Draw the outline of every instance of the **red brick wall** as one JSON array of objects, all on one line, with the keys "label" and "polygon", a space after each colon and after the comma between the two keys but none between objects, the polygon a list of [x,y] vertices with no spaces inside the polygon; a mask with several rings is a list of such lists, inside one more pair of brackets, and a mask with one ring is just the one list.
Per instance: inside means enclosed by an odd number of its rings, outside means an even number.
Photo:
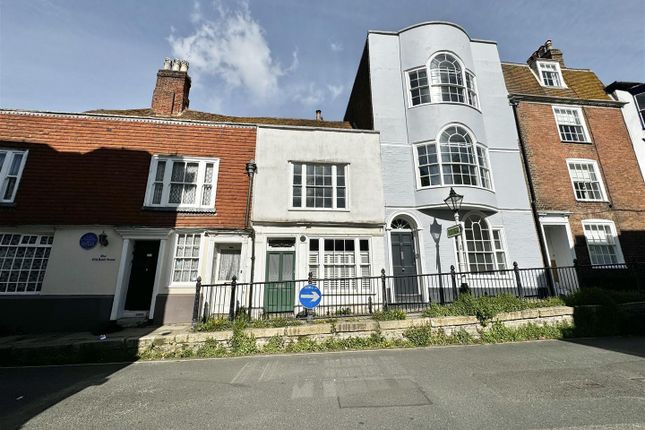
[{"label": "red brick wall", "polygon": [[[0,114],[0,147],[30,149],[28,157],[13,207],[0,207],[0,225],[35,224],[59,224],[63,225],[96,224],[173,227],[243,228],[248,184],[245,165],[255,155],[256,128],[248,127],[216,127],[197,125],[183,125],[73,117]],[[220,159],[216,197],[216,214],[192,214],[143,210],[150,161],[152,154],[173,154],[189,156],[216,157]]]},{"label": "red brick wall", "polygon": [[157,80],[153,95],[151,107],[155,114],[163,116],[177,115],[189,107],[189,101],[188,97],[191,84],[191,81],[186,72],[182,72],[165,70],[160,70],[157,75]]},{"label": "red brick wall", "polygon": [[[523,142],[526,148],[527,158],[536,195],[536,204],[538,211],[556,211],[571,212],[570,223],[572,232],[576,239],[576,252],[582,263],[588,261],[586,246],[583,236],[581,220],[594,218],[614,221],[619,232],[622,249],[627,259],[645,259],[645,186],[640,178],[639,168],[621,112],[618,108],[593,107],[583,106],[586,124],[591,136],[592,144],[561,143],[551,104],[521,102],[517,109]],[[580,158],[597,160],[611,203],[578,202],[575,198],[566,163],[566,158]]]}]

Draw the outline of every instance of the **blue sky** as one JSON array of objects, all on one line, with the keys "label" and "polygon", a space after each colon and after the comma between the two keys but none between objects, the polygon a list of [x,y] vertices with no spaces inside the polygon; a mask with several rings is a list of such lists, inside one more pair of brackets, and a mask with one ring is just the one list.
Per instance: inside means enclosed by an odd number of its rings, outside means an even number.
[{"label": "blue sky", "polygon": [[298,0],[201,1],[123,0],[0,0],[0,107],[75,112],[99,108],[136,108],[149,106],[157,72],[166,56],[188,57],[193,84],[190,96],[191,109],[234,115],[313,117],[315,109],[322,108],[325,119],[342,119],[368,30],[397,30],[421,21],[446,20],[462,25],[472,38],[497,40],[502,61],[523,62],[546,38],[563,51],[567,66],[593,69],[606,84],[616,80],[645,81],[645,0],[472,1]]}]

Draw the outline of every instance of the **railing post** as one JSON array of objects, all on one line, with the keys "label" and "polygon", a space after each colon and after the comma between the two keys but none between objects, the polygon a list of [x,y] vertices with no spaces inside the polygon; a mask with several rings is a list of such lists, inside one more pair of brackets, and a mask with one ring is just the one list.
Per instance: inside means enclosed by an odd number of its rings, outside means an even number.
[{"label": "railing post", "polygon": [[525,297],[524,296],[521,280],[518,264],[517,262],[513,262],[513,268],[515,275],[518,293],[518,296],[521,298]]},{"label": "railing post", "polygon": [[236,297],[237,277],[233,276],[231,283],[231,293],[229,309],[229,320],[232,321],[235,319],[235,311]]},{"label": "railing post", "polygon": [[[309,310],[310,309],[305,308],[304,313],[305,311],[305,318],[309,321],[313,320],[312,319],[312,315],[310,315]],[[308,285],[312,284],[313,282],[313,272],[309,272],[307,281]],[[294,302],[294,306],[298,306],[295,304]]]},{"label": "railing post", "polygon": [[[440,273],[438,274],[439,282],[439,296],[440,304],[443,305],[445,304],[445,299],[444,295],[443,286],[442,274]],[[429,299],[431,297],[430,292],[431,291],[428,291],[428,295]]]},{"label": "railing post", "polygon": [[458,292],[456,284],[456,274],[454,265],[451,265],[450,267],[451,283],[453,291],[453,301],[457,299],[459,295]]},{"label": "railing post", "polygon": [[384,267],[381,270],[381,282],[383,301],[383,310],[387,310],[388,306],[387,299],[386,277]]},{"label": "railing post", "polygon": [[199,308],[201,293],[201,277],[198,277],[196,281],[196,288],[194,300],[194,303],[192,319],[192,327],[194,328],[196,325],[198,321],[199,315]]}]

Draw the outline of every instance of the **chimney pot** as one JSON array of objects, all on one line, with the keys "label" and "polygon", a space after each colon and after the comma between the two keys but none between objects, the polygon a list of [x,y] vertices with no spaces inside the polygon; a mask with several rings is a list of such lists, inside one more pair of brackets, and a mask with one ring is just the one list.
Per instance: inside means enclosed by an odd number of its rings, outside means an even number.
[{"label": "chimney pot", "polygon": [[164,59],[163,70],[170,70],[171,68],[171,64],[172,60],[169,58],[167,57]]},{"label": "chimney pot", "polygon": [[180,63],[180,71],[183,72],[187,72],[189,67],[189,62],[185,60],[181,60]]},{"label": "chimney pot", "polygon": [[315,111],[315,119],[318,121],[322,121],[323,119],[322,115],[322,111],[319,109]]},{"label": "chimney pot", "polygon": [[176,59],[173,59],[172,62],[172,71],[179,71],[180,69],[180,60]]}]

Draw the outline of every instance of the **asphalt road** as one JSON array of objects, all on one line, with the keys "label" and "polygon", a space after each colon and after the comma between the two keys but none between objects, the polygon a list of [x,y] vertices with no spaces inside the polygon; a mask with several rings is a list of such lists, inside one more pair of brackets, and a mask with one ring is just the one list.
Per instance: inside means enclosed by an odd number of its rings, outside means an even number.
[{"label": "asphalt road", "polygon": [[131,364],[0,369],[0,428],[49,428],[60,429],[95,428],[156,428],[315,429],[556,429],[645,429],[645,338],[611,338],[576,342],[552,341],[513,344],[317,354],[287,355],[171,362],[148,362]]}]

